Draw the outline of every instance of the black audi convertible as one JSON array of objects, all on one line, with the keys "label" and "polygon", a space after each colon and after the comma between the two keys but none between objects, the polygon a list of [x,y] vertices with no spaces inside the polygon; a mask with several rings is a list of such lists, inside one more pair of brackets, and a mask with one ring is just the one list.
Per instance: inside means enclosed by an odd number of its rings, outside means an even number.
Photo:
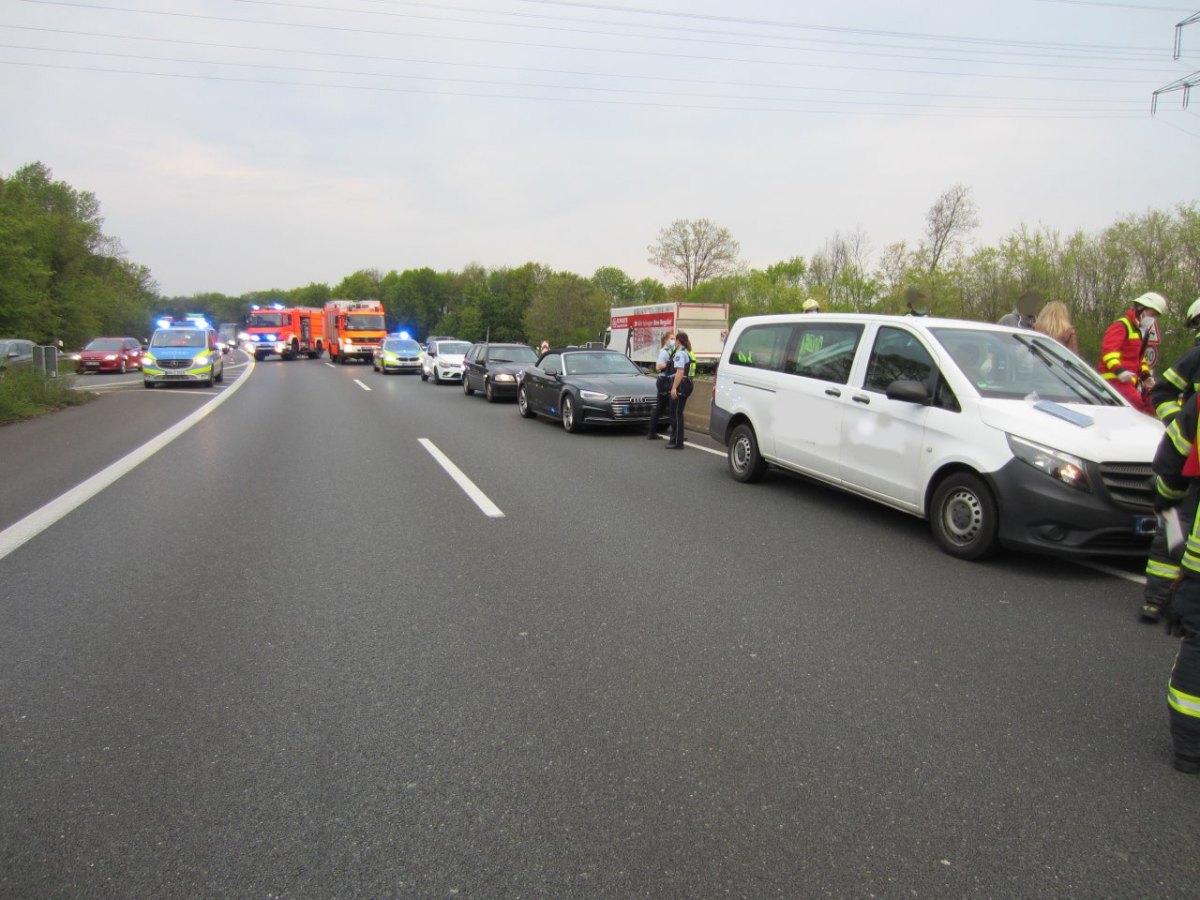
[{"label": "black audi convertible", "polygon": [[598,349],[566,348],[550,350],[541,355],[536,364],[525,367],[518,376],[518,410],[523,417],[532,418],[540,414],[559,419],[568,432],[575,433],[592,424],[647,424],[657,396],[655,378],[645,373],[620,352]]}]

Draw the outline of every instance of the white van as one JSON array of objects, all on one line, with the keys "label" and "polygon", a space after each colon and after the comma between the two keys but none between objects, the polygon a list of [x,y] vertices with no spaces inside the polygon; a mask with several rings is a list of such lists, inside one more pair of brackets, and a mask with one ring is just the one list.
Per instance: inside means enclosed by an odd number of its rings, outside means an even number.
[{"label": "white van", "polygon": [[1146,555],[1155,526],[1151,464],[1164,428],[1158,421],[1132,408],[1089,366],[1054,340],[1035,332],[961,320],[850,314],[796,314],[741,318],[731,331],[721,356],[712,403],[709,434],[728,447],[728,471],[740,482],[756,481],[769,465],[796,472],[927,519],[942,549],[959,558],[978,559],[1001,545],[1063,553]]}]

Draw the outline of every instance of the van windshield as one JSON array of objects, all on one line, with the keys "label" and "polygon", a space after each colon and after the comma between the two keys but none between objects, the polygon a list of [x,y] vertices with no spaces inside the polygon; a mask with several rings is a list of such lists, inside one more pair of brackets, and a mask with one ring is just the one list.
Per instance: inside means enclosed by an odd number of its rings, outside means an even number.
[{"label": "van windshield", "polygon": [[1121,401],[1109,391],[1100,376],[1055,340],[1033,332],[1025,334],[977,329],[932,328],[931,332],[982,397],[1013,399],[1023,399],[1031,396],[1062,403],[1115,406]]},{"label": "van windshield", "polygon": [[197,329],[160,329],[153,334],[149,346],[156,348],[172,347],[181,348],[205,348],[207,343],[207,332]]}]

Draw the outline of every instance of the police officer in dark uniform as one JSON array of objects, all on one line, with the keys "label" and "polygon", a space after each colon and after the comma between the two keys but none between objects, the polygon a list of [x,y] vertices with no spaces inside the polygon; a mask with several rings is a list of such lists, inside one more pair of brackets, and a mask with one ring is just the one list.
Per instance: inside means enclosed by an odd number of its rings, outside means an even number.
[{"label": "police officer in dark uniform", "polygon": [[658,435],[658,423],[663,413],[668,412],[670,405],[670,393],[672,377],[674,372],[673,356],[674,344],[674,335],[669,332],[662,336],[660,351],[655,366],[657,375],[656,384],[656,402],[651,414],[647,439],[654,440]]}]

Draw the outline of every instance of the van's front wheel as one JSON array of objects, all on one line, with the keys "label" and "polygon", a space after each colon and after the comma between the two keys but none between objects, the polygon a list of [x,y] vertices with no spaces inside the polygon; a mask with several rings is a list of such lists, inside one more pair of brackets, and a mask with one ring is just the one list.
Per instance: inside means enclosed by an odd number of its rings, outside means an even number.
[{"label": "van's front wheel", "polygon": [[966,473],[957,473],[949,476],[940,483],[934,493],[929,516],[934,537],[944,551],[953,556],[966,560],[981,559],[993,553],[997,546],[998,515],[996,502],[987,485],[976,476]]}]

